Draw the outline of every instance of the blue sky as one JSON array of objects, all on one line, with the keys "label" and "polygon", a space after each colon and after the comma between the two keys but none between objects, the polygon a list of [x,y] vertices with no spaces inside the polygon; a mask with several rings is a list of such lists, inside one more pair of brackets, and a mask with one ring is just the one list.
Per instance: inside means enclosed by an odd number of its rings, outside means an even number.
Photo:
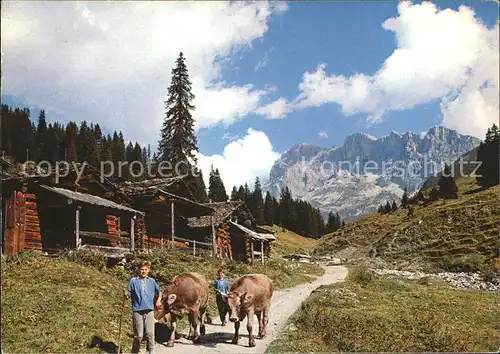
[{"label": "blue sky", "polygon": [[[265,179],[273,162],[280,154],[299,142],[306,142],[325,147],[341,144],[347,135],[360,131],[381,137],[392,131],[426,131],[433,125],[445,125],[462,133],[479,136],[498,116],[498,98],[492,98],[491,92],[498,92],[498,39],[493,39],[498,19],[498,2],[465,2],[409,3],[400,6],[395,2],[333,2],[296,2],[268,4],[221,3],[187,4],[168,2],[107,4],[103,2],[63,3],[8,2],[2,11],[2,40],[4,52],[2,96],[8,104],[20,103],[47,109],[48,118],[63,121],[88,119],[110,129],[124,130],[125,138],[145,144],[156,144],[163,115],[163,101],[171,68],[179,51],[183,51],[196,88],[198,137],[203,169],[213,163],[219,166],[229,185],[260,177]],[[281,99],[279,113],[270,114],[266,106]],[[240,162],[251,160],[255,154],[260,156],[249,169]],[[306,88],[298,86],[306,81],[306,72],[310,81]],[[176,24],[190,26],[180,33]],[[487,80],[490,86],[484,92],[480,87]],[[26,21],[31,15],[36,21]]]},{"label": "blue sky", "polygon": [[[278,87],[278,92],[270,97],[277,98],[281,95],[292,97],[298,94],[297,87],[303,72],[314,70],[319,62],[326,62],[329,73],[334,74],[352,75],[358,72],[374,74],[395,48],[394,34],[383,29],[380,24],[388,18],[397,15],[397,4],[390,2],[333,2],[305,2],[289,3],[288,11],[271,22],[270,28],[263,39],[252,42],[252,48],[240,56],[235,57],[223,73],[224,79],[237,83],[251,82],[260,87],[269,84]],[[365,121],[365,113],[346,118],[340,111],[336,103],[292,113],[283,120],[263,120],[261,116],[253,115],[228,127],[223,126],[203,131],[200,135],[200,148],[207,154],[220,153],[226,143],[222,138],[228,133],[233,136],[243,136],[249,127],[264,131],[278,151],[284,151],[300,141],[326,147],[343,143],[346,136],[355,132],[363,131],[376,136],[382,136],[393,131],[427,131],[432,125],[441,124],[439,100],[420,105],[413,109],[399,112],[390,112],[380,124],[368,125]],[[497,20],[498,6],[495,2],[438,2],[440,9],[448,8],[457,10],[461,3],[474,9],[478,18],[490,27],[494,26]],[[263,58],[267,58],[267,65],[255,72],[255,67]],[[327,132],[328,138],[319,137],[318,132]]]}]

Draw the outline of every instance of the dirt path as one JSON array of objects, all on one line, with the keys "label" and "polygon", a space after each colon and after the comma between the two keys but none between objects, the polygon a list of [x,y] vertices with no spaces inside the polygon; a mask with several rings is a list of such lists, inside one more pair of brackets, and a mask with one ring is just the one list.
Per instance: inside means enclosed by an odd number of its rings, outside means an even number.
[{"label": "dirt path", "polygon": [[[315,289],[321,285],[325,285],[344,280],[347,274],[347,268],[340,266],[330,266],[325,268],[325,274],[321,277],[309,283],[299,285],[293,288],[283,290],[274,292],[272,300],[271,310],[268,331],[268,336],[263,340],[256,339],[256,346],[252,348],[248,347],[248,336],[246,328],[246,318],[243,322],[240,328],[240,338],[238,346],[230,343],[234,333],[234,325],[228,322],[225,327],[222,327],[218,319],[214,319],[214,324],[210,325],[206,325],[206,335],[202,337],[202,343],[196,346],[190,341],[184,338],[176,340],[173,348],[168,348],[161,344],[157,344],[154,352],[158,354],[177,353],[264,353],[267,347],[277,336],[282,329],[289,317],[298,309],[300,305],[310,294]],[[254,333],[258,333],[258,325],[256,317],[253,326]]]}]

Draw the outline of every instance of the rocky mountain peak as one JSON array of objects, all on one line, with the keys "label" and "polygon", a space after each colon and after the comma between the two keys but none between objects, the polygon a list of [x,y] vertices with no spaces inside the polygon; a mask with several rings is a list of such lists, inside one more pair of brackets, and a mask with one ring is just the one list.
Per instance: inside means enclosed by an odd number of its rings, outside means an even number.
[{"label": "rocky mountain peak", "polygon": [[[433,126],[425,134],[408,131],[404,133],[394,131],[385,136],[377,138],[365,133],[355,133],[346,137],[343,145],[330,148],[321,148],[308,143],[301,143],[296,145],[282,155],[275,163],[270,172],[270,179],[264,188],[277,197],[282,187],[288,186],[294,197],[302,198],[317,206],[327,215],[329,211],[338,212],[342,217],[347,219],[375,211],[379,204],[394,200],[399,201],[404,189],[408,188],[410,193],[419,189],[428,177],[438,172],[437,166],[442,166],[442,162],[451,162],[479,145],[480,140],[474,137],[459,134],[455,131],[441,126]],[[397,164],[400,169],[390,168]],[[349,173],[338,173],[343,170]],[[369,165],[370,169],[365,168]]]}]

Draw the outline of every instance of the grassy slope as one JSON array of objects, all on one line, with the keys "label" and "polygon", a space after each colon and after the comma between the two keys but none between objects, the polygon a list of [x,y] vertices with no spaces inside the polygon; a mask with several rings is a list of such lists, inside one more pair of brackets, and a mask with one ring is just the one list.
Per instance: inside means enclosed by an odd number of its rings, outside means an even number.
[{"label": "grassy slope", "polygon": [[[121,306],[121,295],[126,286],[130,274],[123,270],[99,271],[103,259],[85,253],[75,258],[79,263],[65,259],[54,259],[28,254],[23,255],[24,259],[16,262],[5,262],[2,258],[2,349],[7,352],[85,352],[90,350],[86,346],[94,335],[100,337],[105,341],[117,342],[118,334],[118,324]],[[144,257],[152,261],[152,276],[163,286],[167,285],[174,275],[187,271],[195,271],[205,275],[209,281],[214,278],[217,270],[221,265],[220,260],[209,258],[197,258],[181,253],[169,251],[155,253]],[[287,287],[312,280],[309,275],[320,275],[324,271],[316,265],[289,263],[277,259],[269,262],[265,266],[230,263],[225,265],[226,274],[230,279],[244,274],[256,272],[266,274],[272,278],[277,289]],[[122,330],[122,343],[126,351],[130,351],[131,336],[130,305],[127,301]],[[215,317],[216,311],[214,296],[211,296],[209,313]]]},{"label": "grassy slope", "polygon": [[273,247],[272,249],[275,254],[280,254],[280,255],[298,252],[308,252],[315,248],[318,242],[318,239],[308,238],[300,235],[285,229],[283,232],[281,227],[275,225],[273,226],[265,226],[263,227],[269,230],[275,232],[276,239],[273,243]]},{"label": "grassy slope", "polygon": [[316,252],[320,254],[335,253],[352,258],[371,256],[378,256],[387,260],[398,261],[404,260],[419,261],[428,264],[439,265],[448,258],[458,259],[470,255],[481,255],[488,264],[495,258],[498,247],[500,204],[498,199],[500,191],[500,185],[481,191],[471,178],[463,178],[456,181],[459,188],[459,199],[455,200],[438,201],[425,207],[421,205],[415,206],[413,217],[407,217],[407,211],[401,209],[393,213],[383,215],[375,214],[365,216],[334,233],[326,236],[319,241]]},{"label": "grassy slope", "polygon": [[375,277],[366,271],[352,270],[346,282],[318,288],[293,316],[290,321],[295,326],[289,326],[279,339],[273,342],[267,351],[274,352],[337,352],[341,351],[354,352],[360,351],[369,352],[411,352],[434,351],[447,352],[482,351],[496,351],[500,344],[500,335],[498,318],[500,318],[500,295],[495,293],[454,290],[439,282],[412,281]]}]

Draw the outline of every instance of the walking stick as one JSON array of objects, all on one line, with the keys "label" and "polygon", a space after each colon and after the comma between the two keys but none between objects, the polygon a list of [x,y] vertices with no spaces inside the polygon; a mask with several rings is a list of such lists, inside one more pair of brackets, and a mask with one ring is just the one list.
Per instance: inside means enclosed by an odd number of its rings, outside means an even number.
[{"label": "walking stick", "polygon": [[120,354],[121,352],[121,333],[123,314],[125,306],[125,301],[127,300],[127,296],[123,296],[121,311],[120,319],[119,324],[118,344],[118,347],[117,354]]}]

